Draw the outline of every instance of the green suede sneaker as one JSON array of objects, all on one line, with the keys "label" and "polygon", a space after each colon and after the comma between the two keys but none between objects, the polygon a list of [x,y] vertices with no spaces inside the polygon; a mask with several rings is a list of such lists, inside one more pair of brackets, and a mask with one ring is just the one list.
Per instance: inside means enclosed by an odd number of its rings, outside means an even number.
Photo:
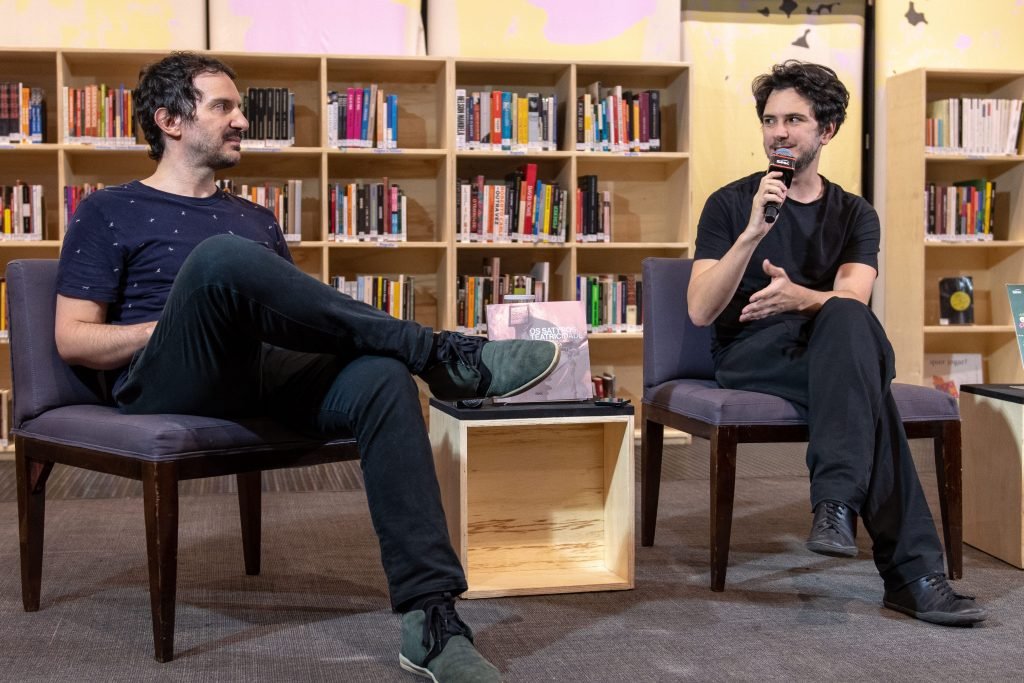
[{"label": "green suede sneaker", "polygon": [[474,648],[472,631],[461,619],[455,610],[453,598],[448,594],[427,602],[423,610],[410,611],[402,616],[401,646],[399,658],[401,668],[437,683],[497,683],[501,681],[500,672]]},{"label": "green suede sneaker", "polygon": [[443,331],[437,334],[435,354],[431,365],[420,374],[436,398],[448,401],[467,398],[506,397],[520,393],[534,386],[548,376],[558,363],[560,348],[555,342],[544,340],[509,340],[491,341],[454,332]]}]

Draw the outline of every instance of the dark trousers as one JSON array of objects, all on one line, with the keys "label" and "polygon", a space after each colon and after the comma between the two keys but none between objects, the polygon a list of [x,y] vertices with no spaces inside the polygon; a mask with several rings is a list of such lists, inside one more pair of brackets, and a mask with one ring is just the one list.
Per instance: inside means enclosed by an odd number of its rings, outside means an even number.
[{"label": "dark trousers", "polygon": [[807,451],[812,507],[825,499],[844,503],[858,513],[872,539],[875,564],[888,589],[895,589],[927,574],[943,572],[942,548],[909,451],[909,446],[890,387],[894,374],[894,353],[881,325],[868,307],[852,299],[831,298],[812,320],[783,320],[729,346],[716,359],[716,378],[723,387],[763,392],[779,396],[805,408],[809,427],[809,443]]},{"label": "dark trousers", "polygon": [[311,277],[266,248],[247,239],[226,235],[208,238],[193,250],[178,275],[151,340],[133,359],[126,378],[114,395],[119,405],[127,413],[183,413],[225,417],[271,415],[320,436],[353,434],[358,441],[369,509],[379,541],[393,607],[399,608],[422,594],[448,591],[461,594],[466,588],[465,574],[449,540],[430,444],[412,374],[422,370],[431,350],[432,330],[413,322],[402,321],[344,295]]}]

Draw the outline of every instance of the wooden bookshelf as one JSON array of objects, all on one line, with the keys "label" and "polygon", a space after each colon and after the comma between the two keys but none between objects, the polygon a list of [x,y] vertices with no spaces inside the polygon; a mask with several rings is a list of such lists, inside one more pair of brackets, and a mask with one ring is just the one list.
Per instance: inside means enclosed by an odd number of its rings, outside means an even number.
[{"label": "wooden bookshelf", "polygon": [[[456,316],[455,288],[459,273],[480,273],[484,257],[501,256],[505,272],[527,271],[535,261],[551,261],[551,299],[573,299],[577,273],[638,273],[645,256],[683,256],[688,253],[692,228],[690,108],[692,81],[689,65],[679,63],[635,63],[514,61],[432,58],[316,56],[215,52],[238,72],[237,87],[287,87],[295,93],[295,147],[273,150],[245,150],[241,164],[221,174],[240,183],[302,179],[302,240],[289,245],[300,268],[326,283],[332,275],[352,276],[364,273],[407,273],[416,277],[416,321],[437,328],[454,328]],[[65,232],[63,187],[85,183],[115,184],[150,175],[154,166],[138,133],[133,147],[116,149],[65,142],[62,87],[95,84],[135,86],[140,67],[164,56],[163,52],[94,50],[0,50],[0,78],[46,89],[45,144],[0,147],[0,185],[20,180],[44,185],[46,217],[43,242],[0,242],[0,268],[16,258],[56,258]],[[604,244],[576,243],[572,237],[573,213],[570,207],[568,241],[564,244],[473,244],[456,242],[455,179],[471,173],[501,178],[526,162],[538,164],[538,178],[555,179],[574,197],[578,175],[598,174],[602,188],[613,192],[613,241]],[[558,150],[528,153],[456,150],[455,138],[455,88],[540,92],[557,97]],[[662,96],[662,151],[641,153],[575,152],[575,98],[594,80],[632,90],[658,89]],[[340,182],[378,182],[384,177],[400,185],[408,198],[408,242],[383,244],[334,242],[328,236],[328,186]],[[344,149],[328,146],[327,92],[372,83],[398,96],[398,150]],[[642,340],[640,334],[593,334],[590,346],[594,373],[611,372],[617,376],[619,392],[639,406],[642,390]],[[0,346],[0,386],[10,386],[8,346]]]},{"label": "wooden bookshelf", "polygon": [[[919,69],[889,78],[887,92],[887,183],[884,254],[885,260],[884,323],[896,353],[897,381],[922,384],[925,353],[978,353],[982,356],[985,382],[1007,383],[1024,381],[1024,377],[1004,284],[1024,282],[1024,155],[973,155],[930,152],[925,145],[926,105],[931,101],[953,97],[1023,98],[1024,94],[1024,71],[992,71]],[[994,241],[985,243],[937,243],[925,241],[925,187],[928,182],[951,182],[984,177],[997,183]],[[974,326],[939,326],[938,279],[960,275],[972,276],[975,296]]]}]

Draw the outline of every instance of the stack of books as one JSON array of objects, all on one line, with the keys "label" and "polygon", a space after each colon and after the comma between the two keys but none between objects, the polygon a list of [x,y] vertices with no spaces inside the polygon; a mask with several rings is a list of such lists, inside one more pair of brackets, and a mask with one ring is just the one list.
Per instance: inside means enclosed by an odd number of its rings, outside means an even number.
[{"label": "stack of books", "polygon": [[385,176],[381,182],[332,183],[328,189],[328,241],[406,241],[408,232],[407,219],[407,197],[397,184],[390,184]]},{"label": "stack of books", "polygon": [[488,180],[482,174],[471,179],[456,179],[457,242],[539,242],[562,243],[566,242],[569,202],[568,191],[561,188],[558,182],[537,180],[537,165],[530,162],[501,180]]},{"label": "stack of books", "polygon": [[621,86],[603,87],[599,81],[586,86],[583,93],[577,96],[576,111],[576,150],[591,152],[655,152],[661,150],[661,96],[659,90],[624,91]]},{"label": "stack of books", "polygon": [[332,90],[328,92],[327,112],[328,132],[328,145],[333,147],[356,148],[398,149],[398,95],[385,93],[376,83],[363,87],[358,86],[346,88],[344,92]]},{"label": "stack of books", "polygon": [[578,178],[576,198],[575,226],[576,240],[580,242],[610,242],[612,235],[612,192],[598,189],[598,175],[585,175]]},{"label": "stack of books", "polygon": [[7,240],[42,240],[45,223],[43,193],[43,185],[27,184],[16,181],[14,186],[0,186],[0,227],[2,231],[0,239]]},{"label": "stack of books", "polygon": [[139,146],[135,137],[133,101],[131,90],[122,84],[114,88],[101,83],[80,87],[63,86],[63,102],[65,142],[106,146]]},{"label": "stack of books", "polygon": [[986,241],[994,239],[992,233],[995,220],[994,209],[997,183],[984,179],[973,179],[952,183],[928,183],[926,187],[925,236],[927,241]]},{"label": "stack of books", "polygon": [[977,155],[1014,155],[1019,153],[1021,141],[1021,118],[1023,101],[1018,99],[974,98],[967,97],[936,100],[928,103],[926,123],[926,152]]},{"label": "stack of books", "polygon": [[470,91],[460,88],[455,90],[456,129],[456,149],[461,150],[479,150],[516,152],[539,151],[556,151],[558,147],[557,118],[557,95],[536,92],[520,93],[498,90]]},{"label": "stack of books", "polygon": [[249,128],[244,137],[241,147],[249,149],[289,147],[294,145],[295,135],[295,94],[286,88],[256,88],[250,87],[242,97],[242,110],[249,123]]},{"label": "stack of books", "polygon": [[578,275],[576,285],[576,299],[584,302],[588,332],[613,332],[618,333],[642,331],[643,318],[642,303],[642,283],[638,274],[602,274],[598,275]]},{"label": "stack of books", "polygon": [[10,82],[0,81],[0,144],[40,143],[44,141],[45,119],[44,89],[37,87],[30,87],[18,82]]}]

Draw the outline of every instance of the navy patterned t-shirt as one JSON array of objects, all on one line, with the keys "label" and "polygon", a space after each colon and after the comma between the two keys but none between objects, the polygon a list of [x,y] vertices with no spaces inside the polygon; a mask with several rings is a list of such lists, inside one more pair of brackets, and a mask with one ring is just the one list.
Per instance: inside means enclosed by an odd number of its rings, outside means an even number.
[{"label": "navy patterned t-shirt", "polygon": [[58,293],[70,298],[85,299],[108,304],[107,323],[128,324],[156,321],[160,316],[175,278],[185,259],[194,247],[207,238],[219,234],[235,234],[263,244],[286,259],[292,261],[280,227],[270,211],[239,197],[219,190],[209,198],[191,198],[164,192],[135,181],[97,191],[83,201],[72,218],[62,246],[58,276]]}]

